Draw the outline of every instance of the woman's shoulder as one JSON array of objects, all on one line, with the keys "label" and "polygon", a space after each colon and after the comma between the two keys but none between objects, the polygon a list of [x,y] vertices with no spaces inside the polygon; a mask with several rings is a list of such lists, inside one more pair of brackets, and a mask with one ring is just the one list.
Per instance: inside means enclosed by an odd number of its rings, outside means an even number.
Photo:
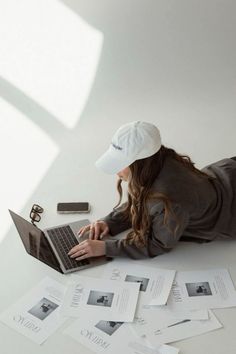
[{"label": "woman's shoulder", "polygon": [[[151,193],[155,194],[156,192],[161,194],[166,195],[173,204],[181,205],[182,207],[191,209],[191,205],[196,205],[200,197],[209,196],[210,199],[212,196],[212,186],[207,177],[199,175],[193,172],[187,168],[179,162],[173,159],[168,159],[164,165],[160,173],[157,177],[152,186]],[[156,207],[161,208],[163,204],[161,204]]]},{"label": "woman's shoulder", "polygon": [[230,179],[235,180],[235,185],[236,183],[236,157],[231,157],[233,158],[225,158],[209,164],[202,169],[202,171],[214,177],[222,180],[223,179]]},{"label": "woman's shoulder", "polygon": [[221,159],[209,164],[202,169],[204,170],[213,167],[213,168],[216,167],[225,168],[229,167],[233,169],[236,169],[236,155],[235,157],[227,158],[225,158]]},{"label": "woman's shoulder", "polygon": [[161,190],[165,191],[171,189],[175,189],[175,191],[179,185],[181,187],[187,184],[188,185],[192,183],[196,183],[196,182],[199,178],[199,176],[194,173],[180,162],[171,157],[167,157],[165,160],[163,167],[160,172],[153,184],[153,189]]}]

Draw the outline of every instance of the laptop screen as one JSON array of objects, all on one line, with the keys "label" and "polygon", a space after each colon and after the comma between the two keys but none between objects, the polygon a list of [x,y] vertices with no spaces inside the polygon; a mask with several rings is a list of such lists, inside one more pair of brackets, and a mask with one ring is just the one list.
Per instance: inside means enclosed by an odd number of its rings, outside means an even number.
[{"label": "laptop screen", "polygon": [[26,220],[10,210],[9,211],[16,227],[23,243],[27,253],[60,272],[62,272],[59,264],[52,250],[50,245],[43,232],[38,228],[31,223]]}]

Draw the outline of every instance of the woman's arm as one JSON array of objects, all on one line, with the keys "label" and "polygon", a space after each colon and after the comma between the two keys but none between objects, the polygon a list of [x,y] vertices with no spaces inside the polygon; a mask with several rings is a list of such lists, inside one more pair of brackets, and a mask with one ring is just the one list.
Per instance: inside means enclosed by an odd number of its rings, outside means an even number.
[{"label": "woman's arm", "polygon": [[106,245],[103,239],[102,234],[107,235],[108,233],[113,236],[126,230],[131,228],[131,223],[127,220],[124,219],[124,215],[122,211],[125,205],[124,203],[118,208],[105,217],[100,219],[93,224],[88,225],[80,229],[79,232],[80,238],[85,232],[89,231],[89,239],[82,241],[71,249],[68,254],[71,258],[75,258],[77,260],[81,260],[86,258],[106,255]]},{"label": "woman's arm", "polygon": [[105,217],[98,220],[104,221],[108,226],[109,228],[109,233],[112,237],[113,236],[126,230],[130,229],[132,226],[130,221],[124,219],[124,214],[122,211],[124,208],[126,204],[127,203],[125,203],[120,206],[120,207],[113,211]]},{"label": "woman's arm", "polygon": [[[70,257],[80,260],[87,258],[105,255],[108,257],[128,257],[134,259],[139,259],[157,256],[168,252],[177,244],[185,229],[188,223],[188,214],[180,206],[176,205],[173,209],[174,215],[169,216],[167,224],[164,223],[164,208],[161,209],[159,204],[156,209],[157,209],[151,217],[152,219],[150,230],[147,237],[147,246],[139,247],[133,244],[126,244],[125,239],[119,240],[107,240],[103,241],[95,240],[85,240],[73,248],[69,253]],[[121,227],[116,223],[120,219],[116,217],[114,222],[116,231],[121,232],[123,228],[128,226],[128,224],[124,225],[122,221]]]},{"label": "woman's arm", "polygon": [[174,215],[169,217],[168,222],[164,225],[164,208],[160,208],[160,206],[158,206],[157,210],[152,217],[151,227],[147,239],[147,245],[143,247],[139,248],[132,244],[133,245],[126,244],[125,240],[105,240],[105,248],[106,256],[113,257],[129,257],[134,259],[138,259],[150,257],[154,257],[165,253],[170,251],[178,242],[180,237],[182,236],[183,232],[187,225],[188,221],[188,215],[180,206],[176,205],[173,208]]}]

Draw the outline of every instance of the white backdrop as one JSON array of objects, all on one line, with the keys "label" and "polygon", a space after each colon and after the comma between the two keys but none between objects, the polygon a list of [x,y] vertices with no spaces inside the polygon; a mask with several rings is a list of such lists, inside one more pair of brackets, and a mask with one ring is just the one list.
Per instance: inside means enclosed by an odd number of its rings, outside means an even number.
[{"label": "white backdrop", "polygon": [[[174,148],[180,153],[189,154],[199,167],[224,157],[236,155],[235,133],[236,129],[236,49],[235,42],[236,24],[235,20],[236,2],[228,0],[211,0],[205,1],[185,0],[119,0],[85,0],[24,0],[20,2],[16,0],[0,1],[0,147],[1,171],[0,196],[1,200],[0,211],[1,219],[0,242],[0,280],[8,285],[0,293],[1,309],[12,302],[45,274],[45,268],[38,267],[25,253],[6,210],[10,208],[27,218],[33,202],[41,204],[45,209],[41,224],[47,226],[76,219],[72,216],[57,216],[56,211],[57,201],[88,201],[92,204],[91,220],[107,214],[117,201],[115,186],[116,177],[104,175],[94,167],[94,162],[109,145],[111,136],[120,125],[133,120],[145,120],[156,124],[160,129],[164,144]],[[5,353],[12,353],[13,349],[8,342],[5,328],[0,325],[0,337],[5,343]],[[217,345],[213,354],[223,354]],[[22,343],[22,352],[29,353]],[[233,338],[227,337],[233,348]],[[235,249],[234,243],[227,251]],[[191,354],[195,353],[192,347]]]}]

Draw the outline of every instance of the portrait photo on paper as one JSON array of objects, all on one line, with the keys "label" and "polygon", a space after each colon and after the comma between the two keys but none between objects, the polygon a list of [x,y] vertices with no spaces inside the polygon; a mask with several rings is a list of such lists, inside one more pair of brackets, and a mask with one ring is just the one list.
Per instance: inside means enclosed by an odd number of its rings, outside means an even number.
[{"label": "portrait photo on paper", "polygon": [[195,283],[185,283],[189,297],[196,296],[207,296],[212,295],[212,292],[210,288],[209,282],[199,282]]},{"label": "portrait photo on paper", "polygon": [[125,277],[125,281],[129,282],[133,282],[140,283],[140,291],[141,291],[145,292],[147,288],[149,281],[149,279],[147,278],[134,276],[132,275],[128,275]]},{"label": "portrait photo on paper", "polygon": [[107,307],[111,307],[114,295],[114,293],[91,290],[89,296],[87,303],[89,305],[102,306]]},{"label": "portrait photo on paper", "polygon": [[58,306],[58,305],[46,298],[42,298],[36,305],[31,308],[28,312],[29,313],[37,318],[41,320],[43,320],[51,314]]},{"label": "portrait photo on paper", "polygon": [[101,320],[94,326],[109,335],[112,335],[124,322],[107,321]]}]

